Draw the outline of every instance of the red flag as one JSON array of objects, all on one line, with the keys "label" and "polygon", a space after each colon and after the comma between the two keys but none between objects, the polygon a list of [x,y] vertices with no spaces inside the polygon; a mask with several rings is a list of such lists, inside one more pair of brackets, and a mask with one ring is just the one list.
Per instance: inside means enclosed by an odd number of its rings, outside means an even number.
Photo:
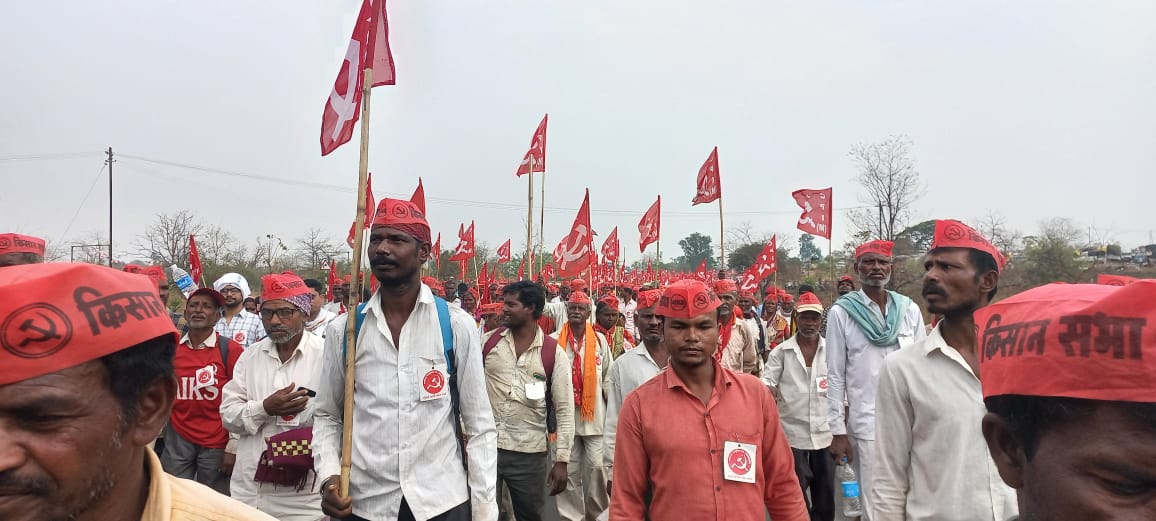
[{"label": "red flag", "polygon": [[653,263],[652,259],[648,259],[647,266],[645,274],[648,281],[653,281],[654,276]]},{"label": "red flag", "polygon": [[521,263],[518,270],[517,276],[517,280],[521,281],[525,279],[525,256],[522,257]]},{"label": "red flag", "polygon": [[806,233],[830,239],[831,235],[830,225],[832,217],[832,209],[831,204],[832,188],[818,190],[802,189],[792,193],[793,198],[803,211],[797,223],[797,228]]},{"label": "red flag", "polygon": [[554,262],[557,267],[558,274],[563,277],[573,277],[582,274],[595,259],[596,254],[593,244],[593,235],[590,222],[589,201],[589,190],[587,189],[582,205],[573,223],[571,232],[558,244],[554,251]]},{"label": "red flag", "polygon": [[450,260],[461,261],[467,260],[475,255],[474,227],[474,223],[472,220],[469,229],[464,228],[464,224],[459,227],[459,243],[455,250],[454,254],[450,258]]},{"label": "red flag", "polygon": [[556,274],[555,269],[553,264],[548,263],[544,266],[542,270],[541,275],[546,282],[548,282],[556,278]]},{"label": "red flag", "polygon": [[[376,207],[372,190],[372,174],[368,173],[366,188],[364,229],[369,229],[371,225]],[[354,246],[356,222],[353,222],[347,237],[347,243],[352,249]]]},{"label": "red flag", "polygon": [[537,172],[545,172],[546,164],[546,134],[548,114],[546,114],[534,134],[530,146],[516,172],[516,176],[520,176]]},{"label": "red flag", "polygon": [[694,273],[695,278],[701,281],[707,281],[708,277],[707,270],[707,260],[705,257],[700,263],[696,269]]},{"label": "red flag", "polygon": [[419,208],[423,214],[427,214],[426,209],[425,193],[422,180],[419,176],[419,182],[410,200],[410,202]]},{"label": "red flag", "polygon": [[489,303],[489,293],[488,289],[489,273],[489,267],[488,263],[482,263],[481,273],[477,276],[477,286],[479,291],[482,295],[480,303]]},{"label": "red flag", "polygon": [[442,252],[440,232],[439,232],[436,240],[433,245],[432,250],[433,255],[435,260],[435,269],[437,273],[440,273],[441,265],[441,256]]},{"label": "red flag", "polygon": [[327,293],[326,298],[328,302],[332,302],[334,298],[333,291],[338,282],[337,266],[334,260],[330,257],[329,262],[329,267],[327,279]]},{"label": "red flag", "polygon": [[189,235],[189,259],[191,275],[192,279],[199,284],[203,284],[203,268],[196,244],[194,235]]},{"label": "red flag", "polygon": [[619,257],[620,246],[618,238],[618,229],[616,226],[607,237],[602,246],[601,250],[604,262],[613,264],[617,264]]},{"label": "red flag", "polygon": [[511,240],[507,240],[496,251],[498,263],[505,263],[511,261]]},{"label": "red flag", "polygon": [[661,206],[661,196],[658,196],[656,202],[649,208],[640,221],[638,225],[640,236],[639,242],[641,254],[649,244],[655,243],[659,240],[660,232]]},{"label": "red flag", "polygon": [[1104,274],[1098,274],[1096,283],[1101,285],[1122,286],[1126,286],[1136,282],[1141,279],[1128,276]]},{"label": "red flag", "polygon": [[747,270],[740,285],[740,291],[753,291],[758,288],[759,283],[771,274],[777,272],[777,236],[773,236],[756,259],[755,263],[751,266]]},{"label": "red flag", "polygon": [[362,100],[363,72],[365,68],[373,68],[373,86],[395,84],[395,67],[388,43],[388,23],[384,0],[377,0],[374,5],[368,0],[363,1],[343,62],[333,88],[324,106],[320,140],[323,157],[351,139],[355,125],[359,119]]},{"label": "red flag", "polygon": [[692,206],[705,203],[709,203],[718,200],[721,196],[721,185],[718,162],[718,151],[716,146],[700,169],[697,179],[697,191],[696,195],[692,201]]}]

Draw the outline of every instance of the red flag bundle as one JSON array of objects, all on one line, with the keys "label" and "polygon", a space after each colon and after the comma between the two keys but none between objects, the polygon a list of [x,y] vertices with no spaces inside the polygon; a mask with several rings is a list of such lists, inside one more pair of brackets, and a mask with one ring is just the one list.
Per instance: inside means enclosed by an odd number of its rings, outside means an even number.
[{"label": "red flag bundle", "polygon": [[462,262],[474,256],[475,252],[474,229],[474,223],[472,220],[469,229],[465,229],[464,224],[459,227],[459,243],[455,250],[454,254],[450,258],[450,260]]},{"label": "red flag bundle", "polygon": [[558,244],[554,251],[554,262],[557,267],[558,274],[563,277],[572,277],[577,276],[584,272],[595,260],[596,253],[593,246],[593,238],[590,221],[589,204],[589,190],[587,189],[583,202],[573,223],[571,232]]},{"label": "red flag bundle", "polygon": [[329,267],[327,279],[327,293],[326,297],[327,301],[332,302],[334,298],[334,287],[338,284],[339,278],[338,280],[337,266],[333,258],[329,258]]},{"label": "red flag bundle", "polygon": [[511,261],[511,240],[507,240],[496,251],[498,263],[505,263]]},{"label": "red flag bundle", "polygon": [[548,114],[546,114],[534,134],[530,146],[516,172],[517,177],[538,172],[545,172],[546,164],[546,133],[548,118]]},{"label": "red flag bundle", "polygon": [[482,263],[481,273],[477,276],[477,285],[478,289],[481,294],[481,300],[478,304],[490,303],[490,292],[488,291],[489,277],[489,267],[488,263]]},{"label": "red flag bundle", "polygon": [[199,284],[203,284],[203,268],[196,244],[194,235],[189,235],[189,259],[191,275],[192,279]]},{"label": "red flag bundle", "polygon": [[411,197],[410,202],[419,208],[423,214],[427,214],[426,208],[425,193],[422,180],[419,176],[419,181],[417,186]]},{"label": "red flag bundle", "polygon": [[388,42],[388,22],[386,12],[385,0],[376,0],[375,4],[367,0],[363,1],[343,62],[333,88],[326,102],[323,112],[320,140],[322,156],[327,155],[351,139],[355,125],[360,118],[364,69],[372,69],[373,81],[372,87],[396,84],[394,64]]},{"label": "red flag bundle", "polygon": [[740,286],[740,291],[753,291],[758,288],[759,283],[771,274],[777,272],[777,236],[773,236],[756,259],[755,263],[749,267],[744,276]]},{"label": "red flag bundle", "polygon": [[718,151],[716,146],[700,169],[697,179],[697,191],[696,195],[692,201],[692,206],[705,203],[709,203],[718,200],[721,196],[721,184],[718,163]]},{"label": "red flag bundle", "polygon": [[[372,174],[369,173],[367,179],[365,201],[365,208],[364,229],[369,229],[374,215],[375,205],[374,197],[372,191]],[[347,244],[353,249],[355,242],[356,222],[353,222],[347,236]]]},{"label": "red flag bundle", "polygon": [[640,234],[640,253],[644,251],[647,246],[658,241],[660,233],[661,199],[660,195],[656,201],[644,215],[638,225],[638,229]]},{"label": "red flag bundle", "polygon": [[616,226],[607,237],[602,246],[601,250],[604,262],[612,264],[617,264],[619,257],[620,244],[618,238],[618,229]]},{"label": "red flag bundle", "polygon": [[831,235],[830,225],[832,217],[832,209],[831,204],[832,188],[818,190],[802,189],[792,193],[793,198],[803,211],[797,223],[797,228],[806,233],[830,239]]}]

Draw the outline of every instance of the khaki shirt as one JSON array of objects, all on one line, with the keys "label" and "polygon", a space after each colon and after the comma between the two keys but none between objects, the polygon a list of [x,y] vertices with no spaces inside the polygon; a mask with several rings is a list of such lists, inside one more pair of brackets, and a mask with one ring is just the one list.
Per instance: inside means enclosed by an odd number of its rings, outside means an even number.
[{"label": "khaki shirt", "polygon": [[146,453],[148,458],[149,492],[140,521],[276,521],[274,518],[191,480],[177,478],[164,472],[156,455],[150,449]]},{"label": "khaki shirt", "polygon": [[[540,328],[530,346],[521,356],[517,356],[512,335],[508,329],[491,332],[485,338],[483,345],[494,335],[500,335],[500,339],[484,360],[487,393],[492,408],[498,435],[498,449],[527,453],[547,452],[546,405],[544,391],[546,377],[541,355],[543,344],[543,333]],[[557,419],[557,441],[555,462],[569,462],[573,440],[574,424],[573,389],[569,356],[557,345],[553,370],[551,391]],[[527,398],[527,389],[541,397]]]}]

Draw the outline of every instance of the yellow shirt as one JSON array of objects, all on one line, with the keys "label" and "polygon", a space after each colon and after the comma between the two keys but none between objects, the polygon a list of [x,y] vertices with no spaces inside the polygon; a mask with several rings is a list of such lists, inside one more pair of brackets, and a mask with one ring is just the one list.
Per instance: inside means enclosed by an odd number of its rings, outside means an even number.
[{"label": "yellow shirt", "polygon": [[149,471],[149,494],[140,521],[276,521],[274,518],[193,481],[174,477],[164,472],[156,455],[151,450],[147,451]]}]

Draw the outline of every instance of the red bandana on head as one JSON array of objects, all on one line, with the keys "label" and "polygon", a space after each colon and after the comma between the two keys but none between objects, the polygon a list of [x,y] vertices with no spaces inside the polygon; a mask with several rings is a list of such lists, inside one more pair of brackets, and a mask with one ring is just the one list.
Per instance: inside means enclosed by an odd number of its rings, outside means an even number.
[{"label": "red bandana on head", "polygon": [[263,288],[262,301],[277,300],[286,300],[292,297],[308,294],[309,289],[298,275],[290,271],[286,271],[281,274],[273,274],[262,276],[262,283]]},{"label": "red bandana on head", "polygon": [[381,226],[394,228],[412,236],[420,241],[427,243],[431,243],[431,235],[430,228],[423,211],[410,201],[386,198],[380,201],[372,223],[374,227]]},{"label": "red bandana on head", "polygon": [[0,385],[23,381],[85,363],[163,335],[172,335],[175,343],[176,333],[167,310],[158,298],[156,285],[146,278],[100,266],[78,263],[13,265],[0,271]]},{"label": "red bandana on head", "polygon": [[890,241],[880,240],[875,240],[863,244],[856,248],[854,254],[855,259],[858,259],[864,255],[870,253],[875,253],[887,257],[892,257],[892,252],[894,243]]}]

